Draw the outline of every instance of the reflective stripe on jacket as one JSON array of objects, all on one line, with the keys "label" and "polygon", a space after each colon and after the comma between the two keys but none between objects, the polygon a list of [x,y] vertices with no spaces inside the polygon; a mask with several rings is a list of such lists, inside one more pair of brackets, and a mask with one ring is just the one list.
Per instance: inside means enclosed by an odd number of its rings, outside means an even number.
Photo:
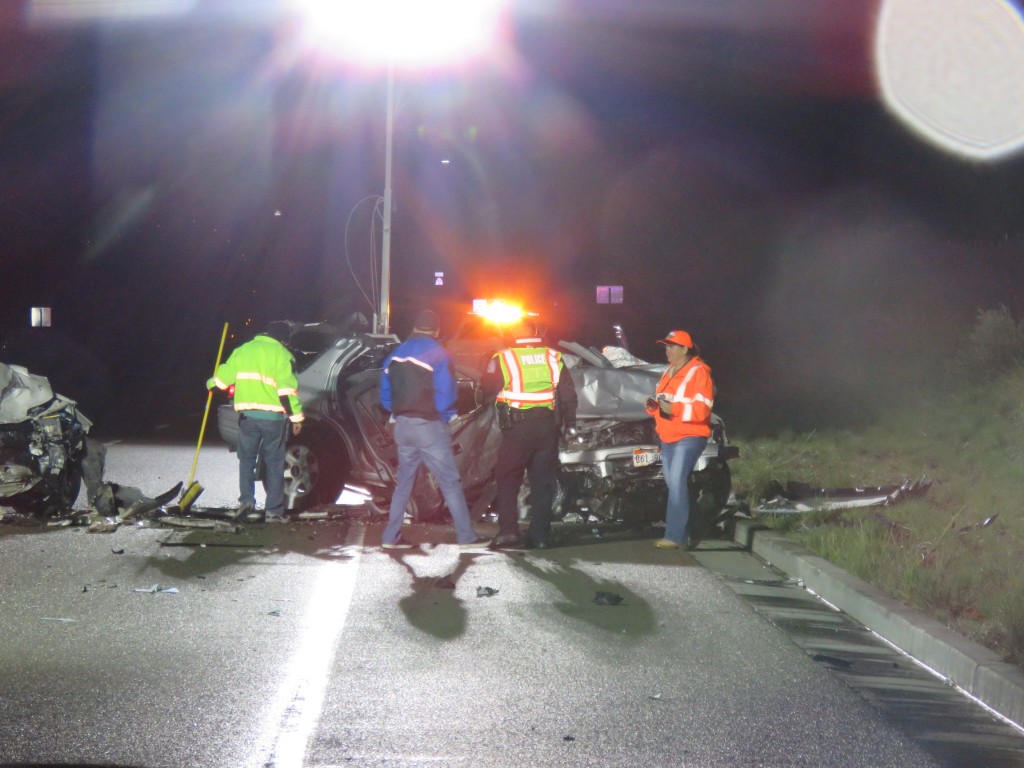
[{"label": "reflective stripe on jacket", "polygon": [[207,382],[207,387],[216,386],[223,390],[234,384],[234,410],[239,411],[255,410],[264,412],[287,414],[287,410],[281,402],[282,397],[287,398],[290,408],[290,421],[303,421],[302,405],[298,397],[298,384],[294,369],[294,358],[291,353],[283,344],[272,337],[260,334],[251,341],[235,349],[226,362],[219,366],[213,378]]},{"label": "reflective stripe on jacket", "polygon": [[656,395],[663,393],[668,395],[672,403],[671,416],[664,415],[659,408],[646,410],[654,417],[658,435],[663,442],[671,443],[687,437],[708,437],[711,433],[711,417],[714,400],[714,389],[710,367],[698,357],[693,357],[670,377],[670,369],[666,369],[656,387]]},{"label": "reflective stripe on jacket", "polygon": [[558,351],[542,346],[536,347],[515,347],[504,350],[496,356],[500,363],[504,379],[504,388],[497,396],[497,401],[506,403],[511,407],[524,410],[541,407],[554,410],[555,402],[555,391],[558,385],[562,366],[561,355]]},{"label": "reflective stripe on jacket", "polygon": [[385,360],[380,385],[380,396],[382,407],[396,415],[402,415],[434,420],[439,418],[447,423],[457,416],[456,406],[458,391],[450,353],[432,336],[414,333],[409,339],[397,347]]}]

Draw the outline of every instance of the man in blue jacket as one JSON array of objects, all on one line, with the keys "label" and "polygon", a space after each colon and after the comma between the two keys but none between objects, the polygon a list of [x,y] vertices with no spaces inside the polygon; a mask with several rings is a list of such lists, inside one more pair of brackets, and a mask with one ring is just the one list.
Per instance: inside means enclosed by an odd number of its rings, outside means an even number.
[{"label": "man in blue jacket", "polygon": [[424,310],[416,318],[411,336],[385,359],[380,388],[381,403],[392,415],[399,462],[388,522],[382,538],[384,549],[410,549],[413,545],[402,538],[401,527],[419,466],[423,462],[436,478],[454,523],[459,544],[463,547],[484,546],[490,542],[476,533],[471,522],[461,480],[453,454],[449,424],[456,416],[457,390],[450,353],[438,343],[439,321],[435,312]]}]

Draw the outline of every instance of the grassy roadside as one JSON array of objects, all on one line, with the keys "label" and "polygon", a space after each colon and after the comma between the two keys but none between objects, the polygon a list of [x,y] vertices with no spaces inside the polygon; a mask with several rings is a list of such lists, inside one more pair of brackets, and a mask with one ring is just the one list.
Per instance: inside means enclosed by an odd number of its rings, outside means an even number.
[{"label": "grassy roadside", "polygon": [[1001,343],[1000,361],[985,381],[959,382],[954,390],[947,386],[941,393],[916,400],[872,426],[853,431],[833,430],[746,439],[740,433],[731,436],[743,454],[732,466],[736,494],[753,508],[768,494],[771,482],[803,481],[818,487],[876,487],[929,476],[934,482],[926,495],[889,506],[787,516],[760,516],[759,520],[783,531],[815,553],[1002,655],[1008,662],[1024,665],[1024,372],[1014,346]]}]

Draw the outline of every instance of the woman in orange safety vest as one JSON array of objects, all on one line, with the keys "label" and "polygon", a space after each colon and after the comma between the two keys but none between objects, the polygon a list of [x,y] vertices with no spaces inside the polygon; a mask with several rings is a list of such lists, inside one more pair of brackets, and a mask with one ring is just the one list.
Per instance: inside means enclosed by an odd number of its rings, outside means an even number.
[{"label": "woman in orange safety vest", "polygon": [[668,489],[665,536],[654,544],[661,549],[695,548],[697,541],[693,536],[687,537],[687,527],[690,513],[689,504],[688,479],[705,447],[711,432],[711,416],[714,398],[714,387],[709,366],[700,358],[689,334],[681,330],[673,330],[657,342],[664,345],[668,366],[658,383],[655,396],[647,400],[646,411],[654,418],[661,445],[663,471]]}]

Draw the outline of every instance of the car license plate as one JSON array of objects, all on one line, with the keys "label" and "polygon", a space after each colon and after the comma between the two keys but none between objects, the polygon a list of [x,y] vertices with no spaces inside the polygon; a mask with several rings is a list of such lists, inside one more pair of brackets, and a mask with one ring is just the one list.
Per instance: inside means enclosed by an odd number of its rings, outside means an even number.
[{"label": "car license plate", "polygon": [[642,467],[651,465],[659,462],[661,457],[659,450],[635,449],[633,452],[633,463],[634,467]]}]

